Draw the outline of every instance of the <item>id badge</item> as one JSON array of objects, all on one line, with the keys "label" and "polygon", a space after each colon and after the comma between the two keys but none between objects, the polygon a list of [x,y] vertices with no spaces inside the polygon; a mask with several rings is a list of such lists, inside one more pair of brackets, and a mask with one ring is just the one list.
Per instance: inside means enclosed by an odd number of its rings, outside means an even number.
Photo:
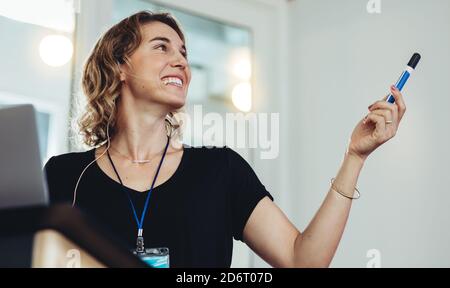
[{"label": "id badge", "polygon": [[163,247],[159,247],[161,248],[146,248],[141,252],[133,251],[134,254],[151,267],[154,268],[170,268],[169,255],[169,248]]}]

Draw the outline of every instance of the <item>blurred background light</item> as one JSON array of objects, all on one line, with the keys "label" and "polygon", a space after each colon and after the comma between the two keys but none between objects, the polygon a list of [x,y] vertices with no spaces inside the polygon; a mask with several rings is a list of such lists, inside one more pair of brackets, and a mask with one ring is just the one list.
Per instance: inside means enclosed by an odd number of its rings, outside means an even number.
[{"label": "blurred background light", "polygon": [[232,101],[235,107],[241,111],[244,112],[249,112],[251,109],[252,105],[251,88],[251,84],[247,82],[237,84],[233,89],[232,92]]},{"label": "blurred background light", "polygon": [[231,73],[235,77],[240,81],[246,81],[250,80],[252,72],[251,69],[251,52],[249,47],[242,46],[238,47],[235,47],[230,54],[229,63],[229,68]]},{"label": "blurred background light", "polygon": [[39,53],[42,60],[48,65],[53,67],[57,67],[62,66],[66,64],[71,60],[73,53],[73,45],[71,41],[68,37],[61,35],[48,35],[43,38],[40,43],[39,49]]}]

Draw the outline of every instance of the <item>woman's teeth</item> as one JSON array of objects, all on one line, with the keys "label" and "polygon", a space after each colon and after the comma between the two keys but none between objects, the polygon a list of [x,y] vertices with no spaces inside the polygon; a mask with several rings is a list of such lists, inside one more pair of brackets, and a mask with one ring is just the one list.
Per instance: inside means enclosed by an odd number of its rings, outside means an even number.
[{"label": "woman's teeth", "polygon": [[166,85],[173,84],[171,85],[175,85],[179,87],[182,87],[182,80],[178,78],[174,77],[168,77],[163,79],[163,83]]}]

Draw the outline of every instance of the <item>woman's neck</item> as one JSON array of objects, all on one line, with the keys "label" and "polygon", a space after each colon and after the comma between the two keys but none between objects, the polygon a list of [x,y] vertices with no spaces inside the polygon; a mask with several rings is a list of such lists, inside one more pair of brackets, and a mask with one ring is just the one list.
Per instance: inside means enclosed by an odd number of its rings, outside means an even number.
[{"label": "woman's neck", "polygon": [[123,103],[121,100],[118,104],[117,131],[111,142],[111,146],[122,154],[124,154],[130,158],[136,160],[150,159],[160,153],[165,148],[167,141],[167,133],[165,121],[165,114],[155,109],[144,109],[138,105],[129,105],[132,103]]}]

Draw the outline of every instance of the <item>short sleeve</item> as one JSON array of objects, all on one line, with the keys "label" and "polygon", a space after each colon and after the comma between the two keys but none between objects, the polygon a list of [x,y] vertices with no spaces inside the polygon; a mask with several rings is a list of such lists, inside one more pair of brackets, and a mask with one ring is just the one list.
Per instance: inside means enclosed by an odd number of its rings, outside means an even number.
[{"label": "short sleeve", "polygon": [[244,228],[250,216],[260,200],[267,196],[273,201],[272,195],[268,192],[246,160],[243,158],[236,152],[229,148],[224,148],[226,149],[230,179],[229,183],[229,187],[231,195],[231,208],[233,237],[237,240],[242,241]]},{"label": "short sleeve", "polygon": [[43,168],[49,194],[50,204],[65,202],[69,202],[68,195],[63,193],[64,192],[62,183],[64,183],[64,173],[67,169],[64,167],[58,167],[58,162],[55,156],[49,159]]}]

